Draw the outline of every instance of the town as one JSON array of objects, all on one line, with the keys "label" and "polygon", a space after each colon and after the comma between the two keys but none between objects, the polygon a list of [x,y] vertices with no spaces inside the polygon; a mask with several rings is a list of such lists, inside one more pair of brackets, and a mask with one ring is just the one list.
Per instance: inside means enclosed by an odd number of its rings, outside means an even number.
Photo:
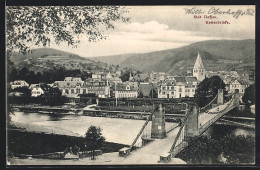
[{"label": "town", "polygon": [[[108,73],[100,72],[92,73],[92,78],[89,78],[84,81],[79,77],[67,77],[62,81],[56,81],[48,85],[49,87],[58,88],[67,99],[75,102],[80,101],[80,97],[83,94],[93,94],[98,98],[188,98],[186,97],[193,98],[198,84],[206,78],[209,78],[213,76],[218,76],[222,79],[226,86],[227,93],[233,93],[237,88],[242,98],[247,87],[254,83],[254,76],[253,72],[241,72],[239,75],[237,71],[214,71],[206,70],[203,64],[200,54],[198,53],[194,66],[191,70],[187,70],[187,76],[175,76],[162,72],[153,72],[149,74],[142,74],[144,81],[140,81],[140,75],[134,77],[130,71],[129,81],[124,82],[120,79],[121,73],[119,70],[113,73],[109,72]],[[13,89],[25,87],[31,90],[31,97],[38,97],[45,94],[48,88],[44,88],[43,83],[39,82],[39,84],[29,84],[24,80],[16,80],[10,83],[11,90]],[[17,92],[13,92],[8,95],[18,96],[23,94]]]},{"label": "town", "polygon": [[[254,15],[255,5],[235,5],[216,7],[208,5],[198,6],[182,5],[142,6],[23,6],[9,5],[6,9],[6,109],[6,166],[59,165],[108,165],[112,167],[116,165],[177,165],[252,165],[256,163],[255,150],[255,107],[256,103],[255,96],[255,19]],[[233,15],[227,11],[249,11],[250,15]]]}]

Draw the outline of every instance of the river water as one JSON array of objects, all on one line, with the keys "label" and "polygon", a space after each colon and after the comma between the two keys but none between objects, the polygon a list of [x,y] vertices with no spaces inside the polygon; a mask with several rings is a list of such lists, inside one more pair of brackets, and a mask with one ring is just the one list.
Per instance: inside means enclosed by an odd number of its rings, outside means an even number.
[{"label": "river water", "polygon": [[[102,133],[106,140],[106,141],[111,142],[129,145],[133,142],[138,133],[145,122],[145,120],[122,119],[116,118],[98,117],[94,117],[78,115],[57,115],[37,113],[14,112],[11,116],[11,121],[15,123],[22,123],[27,127],[31,125],[35,128],[35,127],[46,128],[50,129],[54,133],[61,134],[61,132],[72,132],[80,136],[84,136],[88,129],[91,125],[99,127],[102,129]],[[177,126],[177,123],[170,123],[166,122],[166,130],[171,126]],[[151,120],[147,126],[150,131],[151,125]]]},{"label": "river water", "polygon": [[[11,116],[11,121],[15,123],[21,123],[26,125],[30,125],[37,126],[41,128],[47,128],[51,129],[53,133],[58,133],[58,131],[65,131],[72,132],[80,136],[84,136],[86,132],[91,125],[99,127],[102,129],[102,133],[106,140],[106,141],[111,142],[123,144],[130,145],[133,141],[143,125],[145,121],[144,120],[124,119],[115,118],[99,117],[94,117],[78,115],[57,115],[38,113],[14,112]],[[233,126],[229,125],[225,125],[213,124],[203,135],[210,136],[215,139],[219,139],[229,134],[240,135],[254,135],[255,133],[254,129],[252,130],[240,127]],[[166,130],[171,126],[176,126],[176,123],[170,123],[166,122]],[[151,120],[146,127],[151,128]]]}]

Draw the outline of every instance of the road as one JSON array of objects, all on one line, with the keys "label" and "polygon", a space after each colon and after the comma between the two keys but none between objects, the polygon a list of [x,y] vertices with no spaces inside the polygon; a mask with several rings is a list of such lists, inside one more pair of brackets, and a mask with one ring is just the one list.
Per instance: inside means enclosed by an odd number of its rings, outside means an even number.
[{"label": "road", "polygon": [[[211,114],[204,112],[202,114],[201,112],[198,118],[199,127],[203,126],[203,125],[216,116],[218,114]],[[227,106],[229,102],[228,102],[224,104],[213,108],[208,110],[210,112],[215,112],[223,110]]]},{"label": "road", "polygon": [[132,164],[130,163],[139,164],[157,164],[161,155],[169,151],[174,141],[175,137],[176,137],[180,127],[178,127],[168,133],[166,138],[162,139],[157,139],[154,141],[141,148],[134,151],[122,161],[123,164]]}]

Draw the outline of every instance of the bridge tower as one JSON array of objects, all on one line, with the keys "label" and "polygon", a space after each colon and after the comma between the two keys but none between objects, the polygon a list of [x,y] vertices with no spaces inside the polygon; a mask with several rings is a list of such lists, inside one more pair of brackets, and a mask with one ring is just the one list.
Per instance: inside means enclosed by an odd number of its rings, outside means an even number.
[{"label": "bridge tower", "polygon": [[152,123],[151,138],[154,138],[161,139],[166,137],[165,122],[165,111],[162,106],[162,104],[160,104],[156,106],[155,109],[154,113],[152,117]]},{"label": "bridge tower", "polygon": [[199,135],[198,117],[198,115],[197,106],[195,105],[190,105],[188,109],[187,122],[185,126],[185,140],[189,140],[189,139],[194,137],[198,135]]},{"label": "bridge tower", "polygon": [[223,105],[224,103],[224,93],[223,89],[218,89],[217,103],[217,105]]},{"label": "bridge tower", "polygon": [[240,98],[239,91],[240,90],[236,89],[235,90],[234,96],[233,103],[234,106],[239,108],[239,102]]}]

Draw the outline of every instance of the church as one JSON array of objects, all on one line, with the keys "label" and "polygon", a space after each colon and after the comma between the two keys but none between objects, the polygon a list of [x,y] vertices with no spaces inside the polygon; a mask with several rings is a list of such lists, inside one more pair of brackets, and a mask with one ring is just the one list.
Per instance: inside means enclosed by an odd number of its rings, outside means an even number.
[{"label": "church", "polygon": [[193,69],[193,77],[196,77],[199,82],[203,81],[205,79],[206,75],[206,71],[201,58],[200,54],[198,53]]},{"label": "church", "polygon": [[206,75],[206,71],[201,58],[200,54],[198,53],[192,72],[192,76],[177,76],[172,78],[174,79],[167,79],[160,81],[159,80],[158,93],[158,98],[175,98],[190,97],[194,97],[196,88],[199,83],[205,79]]}]

